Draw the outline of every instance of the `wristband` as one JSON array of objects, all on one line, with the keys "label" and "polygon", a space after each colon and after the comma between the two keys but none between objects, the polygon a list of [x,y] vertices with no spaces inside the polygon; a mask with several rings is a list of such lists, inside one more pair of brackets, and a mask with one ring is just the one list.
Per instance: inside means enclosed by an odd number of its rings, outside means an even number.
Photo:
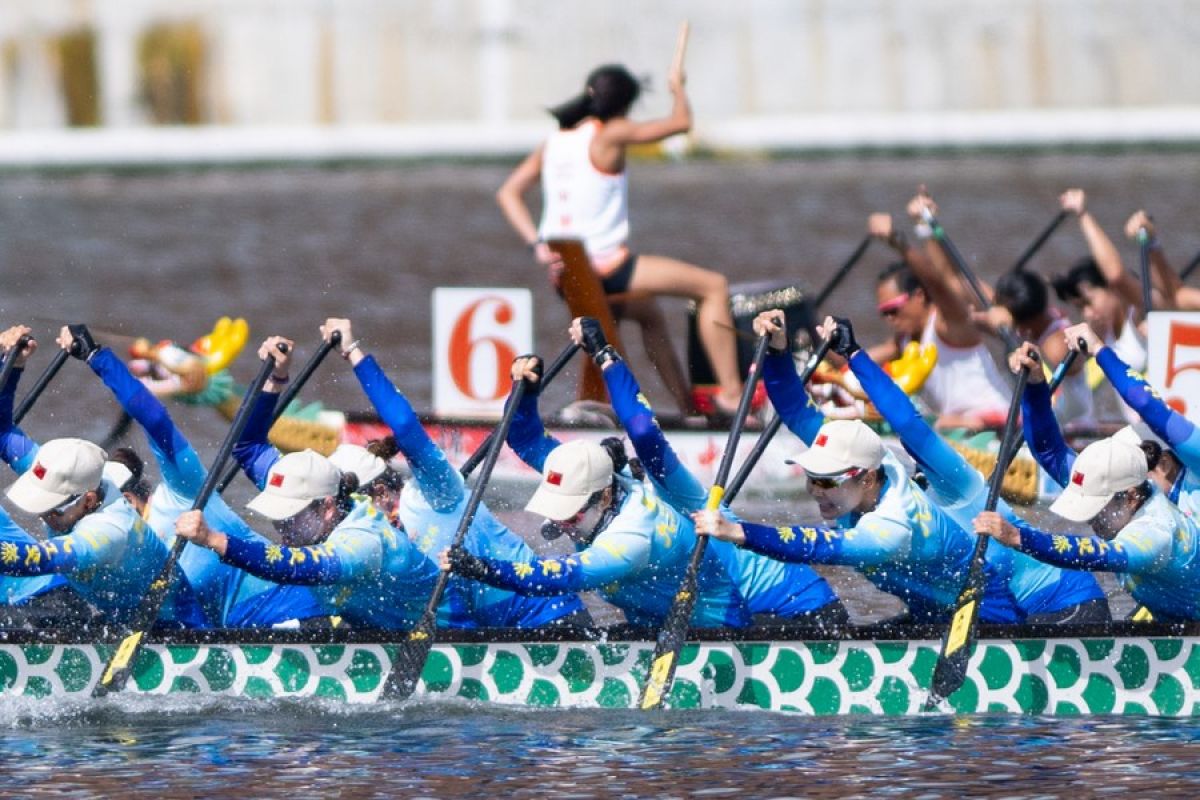
[{"label": "wristband", "polygon": [[922,241],[926,241],[934,237],[934,232],[933,228],[928,222],[922,221],[914,224],[914,233],[917,238]]},{"label": "wristband", "polygon": [[603,369],[609,362],[621,362],[621,356],[611,344],[598,351],[593,358],[594,363],[599,367]]},{"label": "wristband", "polygon": [[273,375],[271,377],[271,382],[277,385],[285,384],[290,380],[290,376],[286,375],[281,378]]},{"label": "wristband", "polygon": [[344,359],[349,359],[351,353],[360,347],[361,339],[356,339],[340,352]]}]

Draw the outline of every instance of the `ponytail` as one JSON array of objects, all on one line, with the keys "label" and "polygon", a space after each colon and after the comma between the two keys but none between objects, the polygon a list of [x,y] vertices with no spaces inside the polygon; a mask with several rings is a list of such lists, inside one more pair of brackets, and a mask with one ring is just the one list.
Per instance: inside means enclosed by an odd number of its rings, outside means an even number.
[{"label": "ponytail", "polygon": [[1164,453],[1163,447],[1157,442],[1150,440],[1143,440],[1139,445],[1146,459],[1148,471],[1153,471],[1159,464]]},{"label": "ponytail", "polygon": [[591,103],[592,97],[585,92],[557,106],[547,109],[548,113],[556,119],[560,130],[567,130],[573,128],[592,114]]},{"label": "ponytail", "polygon": [[352,510],[354,503],[352,496],[359,487],[359,481],[357,475],[352,472],[343,472],[341,475],[335,500],[338,511],[343,515],[348,513]]},{"label": "ponytail", "polygon": [[590,73],[587,79],[584,92],[558,106],[548,109],[549,113],[554,116],[562,130],[573,128],[589,116],[604,121],[625,115],[638,97],[641,90],[641,82],[624,67],[617,64],[608,64],[597,68]]},{"label": "ponytail", "polygon": [[629,457],[626,452],[623,440],[618,437],[607,437],[599,443],[604,447],[613,463],[614,474],[619,473],[628,467],[631,474],[636,480],[641,481],[645,479],[645,471],[639,459],[635,457]]}]

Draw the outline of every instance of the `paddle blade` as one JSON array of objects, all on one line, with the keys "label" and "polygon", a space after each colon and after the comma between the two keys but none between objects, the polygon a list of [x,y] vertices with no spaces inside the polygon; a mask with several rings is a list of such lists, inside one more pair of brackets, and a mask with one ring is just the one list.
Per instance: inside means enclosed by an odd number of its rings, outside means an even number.
[{"label": "paddle blade", "polygon": [[924,706],[925,711],[933,710],[944,699],[949,697],[963,685],[975,637],[979,611],[979,604],[982,598],[982,586],[972,585],[960,594],[950,627],[943,643],[942,652],[935,666],[929,695]]},{"label": "paddle blade", "polygon": [[382,698],[400,701],[408,699],[415,691],[434,641],[433,633],[424,624],[420,624],[408,634],[406,639],[397,646],[392,667],[382,690]]},{"label": "paddle blade", "polygon": [[[649,673],[639,700],[639,709],[648,710],[661,708],[670,692],[680,652],[685,643],[691,617],[696,601],[696,582],[694,573],[689,572],[676,596],[667,618],[659,634]],[[706,542],[707,538],[701,538],[700,543]]]},{"label": "paddle blade", "polygon": [[120,641],[105,667],[97,684],[93,687],[92,696],[98,698],[124,689],[133,672],[137,656],[143,646],[145,634],[153,625],[171,587],[174,568],[185,540],[178,538],[159,573],[149,587],[129,627],[129,631]]}]

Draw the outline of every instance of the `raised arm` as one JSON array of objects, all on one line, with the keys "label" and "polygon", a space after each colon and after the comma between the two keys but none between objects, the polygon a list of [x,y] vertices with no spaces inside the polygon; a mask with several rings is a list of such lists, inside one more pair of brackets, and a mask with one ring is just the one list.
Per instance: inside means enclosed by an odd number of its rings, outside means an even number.
[{"label": "raised arm", "polygon": [[[904,258],[928,293],[931,301],[938,310],[938,333],[947,343],[959,347],[971,347],[982,341],[973,321],[970,306],[963,292],[962,279],[942,249],[942,245],[933,236],[926,239],[924,252],[905,246]],[[907,208],[909,215],[919,224],[923,223],[925,211],[936,215],[937,207],[930,195],[922,187],[909,202]]]},{"label": "raised arm", "polygon": [[[259,349],[258,356],[263,361],[269,356],[275,358],[275,367],[253,407],[247,424],[233,450],[233,454],[239,465],[256,486],[263,488],[271,467],[280,457],[280,453],[269,441],[269,432],[273,424],[273,413],[281,392],[288,379],[291,353],[294,349],[294,341],[278,336],[267,337]],[[280,343],[287,344],[286,353],[279,349]]]},{"label": "raised arm", "polygon": [[1070,471],[1077,454],[1066,442],[1052,407],[1052,399],[1041,365],[1041,359],[1036,346],[1026,341],[1019,349],[1010,354],[1009,367],[1015,374],[1023,368],[1028,368],[1028,378],[1022,400],[1022,421],[1024,437],[1036,461],[1056,483],[1065,487],[1070,477]]},{"label": "raised arm", "polygon": [[352,366],[363,390],[381,418],[393,430],[397,445],[409,464],[415,482],[432,508],[440,512],[453,508],[464,496],[464,483],[462,477],[450,464],[442,451],[427,434],[417,414],[407,399],[388,378],[373,356],[367,354],[354,336],[350,320],[330,317],[321,328],[322,336],[329,340],[336,332],[348,346],[343,353]]},{"label": "raised arm", "polygon": [[824,417],[808,393],[797,372],[791,354],[788,350],[782,310],[772,310],[759,313],[753,323],[754,331],[758,336],[767,335],[771,337],[766,357],[763,364],[762,380],[769,398],[777,413],[789,430],[807,445],[811,445],[824,421]]},{"label": "raised arm", "polygon": [[1098,222],[1087,209],[1085,192],[1081,189],[1069,189],[1060,196],[1061,208],[1076,214],[1090,253],[1109,286],[1137,310],[1137,318],[1141,320],[1143,300],[1140,280],[1136,278],[1125,269],[1118,251]]},{"label": "raised arm", "polygon": [[22,337],[28,337],[24,346],[15,358],[14,367],[6,386],[0,386],[0,458],[19,474],[23,473],[32,465],[39,446],[19,428],[15,426],[13,418],[16,391],[26,360],[37,350],[37,342],[32,335],[32,329],[22,324],[7,329],[0,334],[0,352],[7,353],[17,346]]},{"label": "raised arm", "polygon": [[1137,242],[1143,234],[1148,238],[1152,286],[1160,295],[1161,305],[1156,303],[1155,307],[1164,310],[1171,310],[1181,308],[1180,292],[1184,288],[1182,280],[1170,264],[1159,239],[1152,219],[1144,210],[1139,209],[1125,223],[1125,233],[1128,238]]},{"label": "raised arm", "polygon": [[[562,443],[546,431],[538,409],[539,392],[526,390],[507,435],[506,444],[529,466],[540,473],[547,455]],[[515,359],[510,372],[514,380],[525,380],[540,388],[541,359],[534,356],[523,356]]]}]

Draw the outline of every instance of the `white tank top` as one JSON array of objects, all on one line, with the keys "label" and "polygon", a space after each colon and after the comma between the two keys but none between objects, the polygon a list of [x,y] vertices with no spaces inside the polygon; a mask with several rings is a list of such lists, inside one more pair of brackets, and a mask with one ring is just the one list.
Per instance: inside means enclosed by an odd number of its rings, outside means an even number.
[{"label": "white tank top", "polygon": [[919,394],[934,414],[998,414],[1002,419],[1006,414],[1011,393],[1000,374],[992,355],[982,343],[966,348],[950,346],[936,334],[937,312],[933,311],[921,337],[921,345],[935,344],[937,348],[937,362]]},{"label": "white tank top", "polygon": [[[1086,370],[1081,369],[1077,372],[1066,376],[1053,399],[1053,410],[1060,424],[1081,427],[1095,426],[1093,394],[1087,383]],[[1046,341],[1055,336],[1062,337],[1062,332],[1072,324],[1055,309],[1051,309],[1054,319],[1039,338],[1037,343],[1041,348]]]},{"label": "white tank top", "polygon": [[629,230],[626,173],[612,174],[601,171],[592,162],[589,151],[591,142],[602,123],[590,119],[572,129],[557,131],[548,138],[543,151],[542,182],[544,208],[538,234],[542,239],[561,238],[581,239],[594,264],[612,263],[628,238]]}]

